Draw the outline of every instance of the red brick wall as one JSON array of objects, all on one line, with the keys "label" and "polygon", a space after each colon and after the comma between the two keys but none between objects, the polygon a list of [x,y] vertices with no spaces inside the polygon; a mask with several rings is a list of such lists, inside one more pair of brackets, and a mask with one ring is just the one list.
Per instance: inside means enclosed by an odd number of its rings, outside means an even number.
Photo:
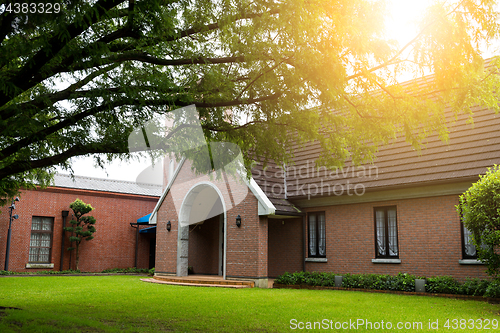
[{"label": "red brick wall", "polygon": [[[395,274],[399,272],[404,272],[426,277],[444,275],[450,275],[462,281],[467,277],[486,277],[484,265],[460,265],[458,261],[462,258],[460,221],[454,206],[458,203],[458,195],[448,196],[434,197],[354,204],[338,206],[331,206],[308,209],[309,212],[325,211],[326,217],[327,255],[328,263],[306,263],[306,270],[311,271],[327,271],[341,274],[348,273],[362,273]],[[397,205],[397,220],[400,264],[376,264],[371,262],[375,257],[375,245],[373,208],[378,207]]]},{"label": "red brick wall", "polygon": [[[157,260],[156,271],[160,273],[176,273],[177,249],[178,211],[186,194],[196,184],[203,181],[213,183],[223,194],[223,201],[227,207],[236,198],[245,194],[244,200],[226,212],[227,224],[227,251],[226,276],[231,277],[267,277],[268,266],[267,261],[267,217],[259,218],[258,213],[258,201],[245,185],[234,180],[228,175],[228,184],[223,180],[204,176],[194,175],[189,163],[185,162],[175,181],[173,190],[168,193],[158,213],[157,254]],[[239,229],[235,223],[237,215],[241,216],[242,224]],[[172,227],[171,232],[166,231],[166,221],[171,221]],[[227,188],[231,188],[231,193],[227,193]],[[176,195],[171,195],[174,190]]]},{"label": "red brick wall", "polygon": [[[80,270],[85,271],[96,272],[112,268],[125,268],[134,267],[136,230],[129,225],[143,216],[152,212],[159,197],[151,197],[71,189],[49,188],[45,190],[37,190],[21,191],[20,197],[21,201],[17,203],[15,213],[21,217],[13,222],[10,251],[9,270],[14,271],[34,271],[25,267],[29,259],[29,248],[32,216],[54,217],[51,261],[54,265],[54,270],[60,270],[60,262],[62,231],[62,218],[61,211],[68,210],[69,214],[66,223],[67,227],[73,213],[68,205],[78,198],[91,205],[95,208],[89,215],[94,216],[97,221],[95,226],[97,230],[93,240],[82,242],[80,248]],[[0,221],[0,267],[4,269],[9,212],[8,206],[1,208]],[[138,268],[148,268],[149,246],[149,240],[141,234],[139,240],[139,253]],[[63,269],[69,269],[69,252],[65,250]],[[65,249],[70,246],[66,237]],[[75,259],[73,253],[72,265],[74,269]]]},{"label": "red brick wall", "polygon": [[302,218],[298,218],[296,219],[269,219],[268,226],[269,230],[268,232],[269,236],[268,253],[269,262],[268,273],[269,277],[276,277],[286,272],[291,272],[302,271],[303,267],[302,234]]},{"label": "red brick wall", "polygon": [[[176,210],[175,210],[172,196],[169,192],[159,209],[157,213],[157,232],[156,255],[156,261],[155,272],[161,273],[176,274],[177,251],[178,219]],[[167,222],[171,221],[171,231],[167,231]]]}]

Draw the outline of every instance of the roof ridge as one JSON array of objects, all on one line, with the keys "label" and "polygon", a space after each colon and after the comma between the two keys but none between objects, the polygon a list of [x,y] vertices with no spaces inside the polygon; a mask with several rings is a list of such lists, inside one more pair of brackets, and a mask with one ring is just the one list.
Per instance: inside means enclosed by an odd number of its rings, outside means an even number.
[{"label": "roof ridge", "polygon": [[94,180],[109,181],[107,182],[123,183],[132,184],[143,185],[159,187],[162,187],[162,185],[158,184],[143,183],[126,180],[109,179],[109,178],[94,177],[78,175],[76,175],[66,174],[57,172],[53,175],[66,177],[72,179],[73,177],[76,178]]}]

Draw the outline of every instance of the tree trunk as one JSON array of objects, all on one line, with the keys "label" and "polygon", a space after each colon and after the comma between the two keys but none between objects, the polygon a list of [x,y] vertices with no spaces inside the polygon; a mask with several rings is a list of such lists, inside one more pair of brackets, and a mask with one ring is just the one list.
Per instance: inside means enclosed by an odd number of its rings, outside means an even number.
[{"label": "tree trunk", "polygon": [[76,242],[76,253],[75,266],[75,270],[79,270],[78,266],[79,264],[79,244],[80,243]]}]

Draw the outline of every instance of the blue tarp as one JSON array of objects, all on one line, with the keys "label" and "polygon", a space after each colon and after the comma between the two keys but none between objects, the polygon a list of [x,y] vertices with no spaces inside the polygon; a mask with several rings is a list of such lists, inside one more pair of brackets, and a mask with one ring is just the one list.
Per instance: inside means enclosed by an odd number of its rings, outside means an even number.
[{"label": "blue tarp", "polygon": [[149,214],[144,216],[138,219],[137,218],[137,223],[142,224],[149,224],[149,219],[152,213]]},{"label": "blue tarp", "polygon": [[139,230],[139,233],[156,233],[156,228],[158,227],[154,226],[152,227],[151,227]]}]

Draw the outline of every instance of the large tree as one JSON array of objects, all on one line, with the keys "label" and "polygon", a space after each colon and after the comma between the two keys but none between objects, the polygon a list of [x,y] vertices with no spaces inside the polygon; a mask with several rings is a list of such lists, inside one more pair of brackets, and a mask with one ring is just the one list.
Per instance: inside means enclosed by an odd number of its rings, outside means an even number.
[{"label": "large tree", "polygon": [[[90,1],[60,0],[60,12],[43,13],[49,6],[40,1],[35,14],[32,5],[25,8],[7,4],[0,5],[0,90],[0,199],[10,196],[20,187],[35,183],[46,184],[51,165],[67,165],[69,157],[94,154],[99,157],[128,156],[127,137],[133,129],[139,127],[147,120],[182,106],[196,104],[207,140],[234,142],[241,147],[248,164],[254,155],[281,162],[288,160],[290,141],[317,140],[325,150],[318,163],[337,166],[350,157],[356,163],[372,158],[377,146],[401,134],[416,147],[429,132],[436,131],[446,140],[446,120],[442,111],[447,105],[457,112],[470,112],[469,106],[478,103],[498,108],[493,91],[498,91],[498,77],[485,70],[479,49],[497,37],[499,32],[493,0],[449,0],[430,7],[417,35],[406,45],[400,46],[384,36],[384,2],[373,0],[216,0],[94,0]],[[402,71],[415,77],[434,72],[434,79],[399,86],[397,79]]]}]

